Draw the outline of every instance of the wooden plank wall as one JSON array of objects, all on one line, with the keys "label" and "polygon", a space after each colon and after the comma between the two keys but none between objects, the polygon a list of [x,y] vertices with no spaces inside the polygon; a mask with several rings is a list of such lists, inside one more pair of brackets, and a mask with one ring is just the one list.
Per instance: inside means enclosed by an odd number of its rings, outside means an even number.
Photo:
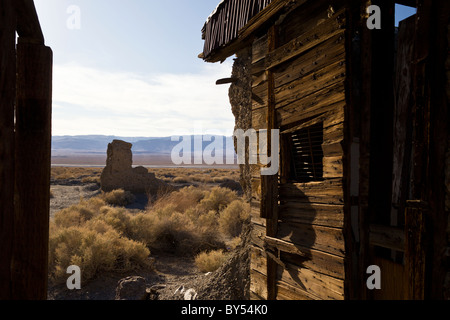
[{"label": "wooden plank wall", "polygon": [[[0,172],[0,300],[47,300],[49,218],[51,137],[52,50],[44,45],[44,40],[33,0],[5,0],[0,2]],[[19,37],[16,48],[16,32]]]},{"label": "wooden plank wall", "polygon": [[[281,145],[281,174],[278,186],[279,198],[276,235],[267,234],[269,221],[260,217],[261,200],[266,190],[261,178],[258,166],[254,166],[252,172],[252,201],[253,243],[251,265],[251,298],[297,299],[344,299],[344,283],[345,277],[344,264],[345,250],[344,231],[344,194],[343,171],[345,87],[346,60],[345,43],[345,15],[343,10],[330,13],[327,3],[309,2],[291,12],[285,20],[278,25],[277,49],[269,50],[270,34],[264,34],[253,42],[252,76],[253,84],[252,124],[254,129],[267,129],[269,118],[269,94],[273,93],[273,101],[275,108],[275,126],[283,132],[304,127],[310,124],[322,122],[324,137],[323,181],[304,183],[290,181],[283,176],[286,157],[283,155],[285,146]],[[273,261],[277,262],[276,274],[271,274],[267,264]],[[271,282],[275,276],[275,297],[271,296]]]},{"label": "wooden plank wall", "polygon": [[10,262],[12,258],[14,215],[14,114],[16,61],[15,52],[15,36],[16,16],[13,11],[12,0],[0,1],[0,109],[0,241],[1,245],[0,256],[0,300],[4,300],[10,298],[12,289],[11,282]]},{"label": "wooden plank wall", "polygon": [[[445,251],[446,258],[447,262],[447,273],[445,277],[444,290],[444,299],[450,300],[450,134],[447,132],[447,150],[445,166],[445,182],[446,198],[445,205],[447,216],[447,227],[446,231],[447,235],[447,247]],[[446,81],[447,79],[446,87],[447,101],[450,102],[450,24],[448,25],[447,38],[448,54],[446,62]]]}]

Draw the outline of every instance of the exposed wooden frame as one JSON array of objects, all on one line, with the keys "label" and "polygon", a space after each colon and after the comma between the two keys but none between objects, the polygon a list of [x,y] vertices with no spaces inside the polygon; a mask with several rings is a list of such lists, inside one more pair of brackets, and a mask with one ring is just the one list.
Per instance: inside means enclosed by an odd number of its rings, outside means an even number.
[{"label": "exposed wooden frame", "polygon": [[205,57],[203,53],[199,54],[199,58],[211,63],[224,61],[244,47],[245,47],[251,44],[254,32],[263,26],[269,21],[280,13],[283,9],[287,10],[291,10],[307,2],[309,0],[275,0],[263,10],[251,19],[248,22],[239,32],[237,38],[228,42],[225,46],[215,49],[209,56]]},{"label": "exposed wooden frame", "polygon": [[14,149],[14,109],[16,84],[15,33],[16,17],[12,3],[16,0],[4,0],[0,2],[0,115],[0,241],[1,245],[0,256],[0,300],[10,299],[12,291],[11,274],[10,264],[12,257],[12,251],[14,239]]},{"label": "exposed wooden frame", "polygon": [[44,45],[44,38],[35,7],[33,0],[14,0],[14,6],[16,11],[17,17],[17,32],[20,38],[20,42],[26,42]]},{"label": "exposed wooden frame", "polygon": [[[1,71],[0,82],[0,238],[2,245],[0,264],[0,300],[45,300],[47,295],[50,183],[52,77],[52,50],[44,45],[44,39],[33,0],[5,0],[0,2],[0,64]],[[19,36],[16,51],[16,31]]]}]

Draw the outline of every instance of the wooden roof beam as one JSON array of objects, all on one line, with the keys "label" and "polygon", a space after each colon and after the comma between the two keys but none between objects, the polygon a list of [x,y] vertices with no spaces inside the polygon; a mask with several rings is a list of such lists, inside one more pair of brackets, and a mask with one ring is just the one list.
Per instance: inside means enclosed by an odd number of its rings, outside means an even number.
[{"label": "wooden roof beam", "polygon": [[270,4],[251,19],[248,22],[239,32],[239,36],[224,46],[221,47],[214,50],[209,56],[205,57],[201,54],[198,56],[208,62],[222,62],[250,43],[253,33],[262,27],[269,21],[280,13],[283,9],[287,9],[289,11],[307,2],[309,0],[273,0]]},{"label": "wooden roof beam", "polygon": [[35,6],[33,0],[14,0],[14,6],[16,11],[17,19],[17,32],[19,36],[19,41],[23,43],[42,44],[42,46],[45,42],[42,30],[39,21]]}]

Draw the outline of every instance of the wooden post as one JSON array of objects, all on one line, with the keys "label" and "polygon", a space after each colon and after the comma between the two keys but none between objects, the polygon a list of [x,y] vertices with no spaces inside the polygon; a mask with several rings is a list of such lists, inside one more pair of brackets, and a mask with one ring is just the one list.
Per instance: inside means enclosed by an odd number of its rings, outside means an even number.
[{"label": "wooden post", "polygon": [[14,299],[28,299],[39,300],[47,298],[48,260],[50,183],[51,131],[52,61],[52,52],[50,48],[38,44],[22,43],[20,38],[17,48],[17,92],[15,153],[16,157],[15,176],[15,236],[12,267],[13,295]]},{"label": "wooden post", "polygon": [[449,113],[446,92],[446,85],[448,80],[445,73],[445,64],[448,54],[448,45],[446,37],[448,30],[450,11],[450,2],[445,0],[417,0],[417,17],[415,41],[418,44],[415,51],[414,98],[415,103],[413,111],[414,120],[413,151],[413,161],[411,190],[412,198],[425,200],[429,205],[429,222],[432,227],[430,231],[430,256],[427,267],[425,297],[432,299],[441,299],[443,295],[443,286],[447,269],[445,264],[444,255],[447,245],[446,227],[448,214],[445,209],[445,155],[447,148]]},{"label": "wooden post", "polygon": [[16,63],[15,52],[15,34],[16,18],[12,4],[13,0],[2,0],[0,3],[0,106],[0,300],[11,299],[11,278],[10,267],[12,256],[13,233],[14,227],[14,110],[16,81],[15,68]]},{"label": "wooden post", "polygon": [[[262,196],[263,212],[266,216],[267,221],[266,230],[266,234],[267,236],[276,238],[278,226],[278,174],[270,176],[263,176],[261,180],[262,184]],[[270,152],[272,158],[277,155],[271,144],[271,137],[272,129],[276,129],[275,95],[274,90],[275,90],[273,70],[267,70],[268,88],[268,112],[267,117],[268,139],[268,152]],[[276,261],[268,256],[267,259],[267,278],[268,300],[275,300],[277,295],[277,271],[278,265]],[[269,30],[268,39],[268,48],[269,52],[275,50],[277,46],[276,26],[272,26]]]},{"label": "wooden post", "polygon": [[408,201],[405,216],[405,250],[405,271],[408,281],[407,291],[406,295],[408,300],[423,300],[425,296],[425,278],[426,256],[426,241],[425,237],[426,231],[426,218],[425,213],[427,206],[421,201]]}]

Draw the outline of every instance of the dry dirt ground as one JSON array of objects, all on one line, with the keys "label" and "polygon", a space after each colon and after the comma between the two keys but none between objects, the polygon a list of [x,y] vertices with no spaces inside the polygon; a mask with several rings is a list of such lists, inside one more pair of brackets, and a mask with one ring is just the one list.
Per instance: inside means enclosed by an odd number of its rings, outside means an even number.
[{"label": "dry dirt ground", "polygon": [[[247,242],[249,232],[247,227],[243,237],[243,244],[235,249],[230,258],[224,265],[213,273],[205,274],[199,271],[194,262],[193,258],[175,256],[171,254],[152,252],[152,258],[153,267],[146,270],[137,270],[131,274],[118,274],[110,273],[102,275],[87,283],[82,283],[82,289],[69,291],[65,285],[49,285],[48,300],[115,300],[118,282],[122,279],[131,276],[139,276],[145,279],[147,288],[157,288],[149,298],[155,300],[181,300],[185,297],[181,294],[176,294],[183,286],[185,290],[194,289],[197,294],[197,300],[239,300],[248,299],[249,285],[249,259]],[[74,178],[72,179],[52,179],[51,217],[58,211],[78,203],[81,198],[88,198],[98,195],[100,191],[97,183],[83,183],[80,179]],[[128,209],[137,211],[145,209],[147,202],[145,195],[141,195]]]}]

